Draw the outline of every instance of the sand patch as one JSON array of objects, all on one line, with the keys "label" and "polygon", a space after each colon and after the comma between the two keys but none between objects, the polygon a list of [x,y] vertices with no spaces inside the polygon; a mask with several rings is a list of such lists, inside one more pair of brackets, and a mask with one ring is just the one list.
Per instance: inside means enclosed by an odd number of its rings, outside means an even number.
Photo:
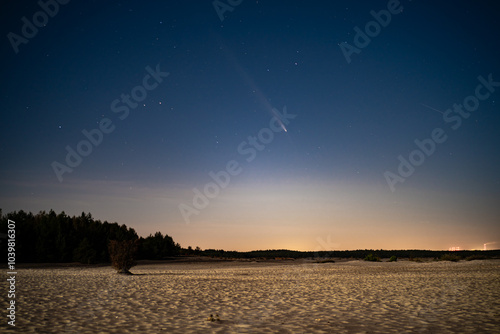
[{"label": "sand patch", "polygon": [[[319,333],[399,333],[403,332],[476,333],[500,333],[500,260],[487,260],[455,263],[445,262],[419,263],[406,262],[388,263],[369,263],[362,261],[318,264],[308,263],[285,265],[254,263],[215,263],[172,265],[145,265],[132,268],[133,276],[117,275],[112,268],[18,269],[16,299],[17,311],[16,332],[59,333]],[[220,321],[206,321],[211,314],[220,316]],[[6,317],[0,326],[1,331],[8,329]],[[2,309],[6,308],[7,298],[2,293]],[[7,287],[3,278],[2,288],[5,292]]]}]

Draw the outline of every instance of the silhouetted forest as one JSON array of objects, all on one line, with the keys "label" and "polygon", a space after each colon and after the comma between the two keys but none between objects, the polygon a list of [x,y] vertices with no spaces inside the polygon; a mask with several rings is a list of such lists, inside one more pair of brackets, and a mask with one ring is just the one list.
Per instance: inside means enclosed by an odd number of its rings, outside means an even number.
[{"label": "silhouetted forest", "polygon": [[52,210],[48,212],[42,211],[37,214],[27,213],[23,211],[14,212],[3,215],[0,209],[1,222],[0,227],[0,233],[6,234],[8,219],[15,221],[16,248],[16,263],[70,262],[91,263],[106,263],[110,261],[108,246],[110,240],[137,240],[138,246],[136,259],[162,259],[166,257],[178,255],[181,248],[179,244],[175,243],[171,237],[158,232],[145,238],[138,236],[134,229],[117,223],[102,222],[93,218],[90,213],[71,217],[62,212],[58,215]]},{"label": "silhouetted forest", "polygon": [[135,240],[137,244],[136,260],[160,260],[179,255],[190,256],[202,256],[227,259],[283,259],[320,258],[344,258],[363,259],[371,254],[375,257],[382,258],[388,258],[392,257],[416,259],[423,258],[433,258],[438,259],[444,255],[452,253],[456,257],[463,259],[472,257],[491,258],[500,258],[500,250],[478,251],[458,251],[402,250],[374,250],[326,251],[261,250],[248,252],[226,251],[219,249],[210,249],[202,250],[197,246],[194,250],[190,247],[184,249],[169,236],[158,232],[145,238],[138,236],[134,229],[117,223],[102,222],[93,218],[90,213],[83,213],[79,216],[70,217],[63,212],[57,214],[52,210],[48,212],[42,211],[37,214],[27,213],[23,211],[14,212],[3,215],[0,208],[1,223],[0,228],[0,244],[3,249],[7,230],[7,223],[8,219],[15,221],[16,243],[15,250],[17,263],[37,263],[78,262],[87,264],[96,263],[110,263],[108,245],[110,240]]},{"label": "silhouetted forest", "polygon": [[446,251],[418,250],[373,250],[369,249],[359,250],[317,251],[319,252],[309,251],[277,250],[261,250],[245,252],[228,251],[212,249],[191,251],[192,254],[203,256],[208,256],[220,258],[251,259],[289,259],[316,258],[320,259],[329,258],[344,258],[363,259],[371,254],[376,257],[383,258],[389,258],[392,256],[399,258],[407,258],[411,259],[428,258],[438,259],[447,254],[452,254],[462,259],[465,259],[472,256],[481,256],[487,258],[496,258],[500,257],[500,250],[492,250],[484,251],[480,250]]}]

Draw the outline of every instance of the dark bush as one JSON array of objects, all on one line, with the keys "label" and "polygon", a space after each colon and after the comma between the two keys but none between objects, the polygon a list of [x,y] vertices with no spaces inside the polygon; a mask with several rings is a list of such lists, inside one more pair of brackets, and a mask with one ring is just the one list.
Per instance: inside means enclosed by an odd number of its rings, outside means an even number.
[{"label": "dark bush", "polygon": [[370,254],[365,257],[364,260],[365,261],[380,262],[380,258],[370,253]]},{"label": "dark bush", "polygon": [[136,265],[135,259],[135,255],[137,251],[137,242],[134,240],[125,240],[121,241],[115,240],[110,240],[109,245],[109,251],[112,267],[116,269],[120,273],[126,274],[130,274],[130,268]]}]

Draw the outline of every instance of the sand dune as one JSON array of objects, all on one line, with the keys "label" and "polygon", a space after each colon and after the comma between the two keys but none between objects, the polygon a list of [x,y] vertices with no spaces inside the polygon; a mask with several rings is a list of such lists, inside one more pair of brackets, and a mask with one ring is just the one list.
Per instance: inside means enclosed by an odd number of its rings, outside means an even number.
[{"label": "sand dune", "polygon": [[[110,268],[18,269],[16,303],[18,307],[15,332],[40,333],[403,333],[500,333],[500,260],[487,260],[455,263],[447,262],[416,263],[404,261],[393,263],[369,263],[361,261],[318,264],[297,262],[291,265],[258,263],[232,262],[194,264],[142,265],[132,268],[133,276],[118,275]],[[0,331],[10,330],[5,317],[0,326]],[[2,293],[2,310],[7,307],[6,294]],[[220,321],[206,321],[211,314],[220,317]],[[3,291],[7,291],[6,279],[2,279]]]}]

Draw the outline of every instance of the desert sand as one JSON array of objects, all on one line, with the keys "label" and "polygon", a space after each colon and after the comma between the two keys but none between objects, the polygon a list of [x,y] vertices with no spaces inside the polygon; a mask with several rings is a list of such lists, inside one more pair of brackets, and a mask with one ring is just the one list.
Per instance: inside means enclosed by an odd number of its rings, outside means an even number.
[{"label": "desert sand", "polygon": [[[140,265],[132,268],[133,276],[119,275],[110,267],[18,269],[16,299],[17,310],[15,331],[8,326],[5,314],[0,327],[0,332],[57,333],[500,333],[500,260],[418,263],[406,261],[376,263],[355,261],[317,264],[309,261],[271,262],[234,262]],[[7,295],[2,292],[2,308],[6,315]],[[7,292],[6,273],[4,269],[2,291]],[[219,317],[220,321],[207,321],[211,314]]]}]

